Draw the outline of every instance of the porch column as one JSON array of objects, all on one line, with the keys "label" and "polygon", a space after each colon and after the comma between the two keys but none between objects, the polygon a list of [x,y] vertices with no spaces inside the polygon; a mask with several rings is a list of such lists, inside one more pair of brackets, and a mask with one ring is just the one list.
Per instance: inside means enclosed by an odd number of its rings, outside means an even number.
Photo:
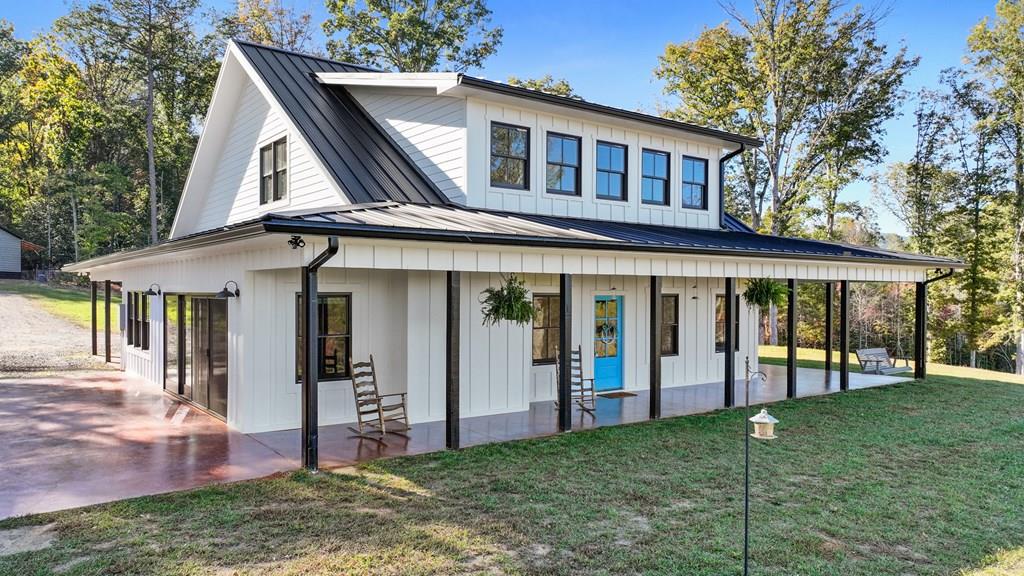
[{"label": "porch column", "polygon": [[833,328],[833,307],[834,285],[831,281],[824,284],[824,306],[825,310],[824,323],[825,323],[824,330],[824,367],[826,372],[830,373],[832,369],[832,348],[833,344],[832,340]]},{"label": "porch column", "polygon": [[735,278],[725,278],[725,293],[724,297],[725,303],[725,317],[724,338],[725,342],[724,355],[724,381],[725,407],[732,407],[735,403],[735,345],[736,335],[734,329],[735,316],[738,312],[735,308]]},{"label": "porch column", "polygon": [[915,362],[914,375],[915,379],[923,379],[926,377],[927,345],[927,284],[924,282],[917,282],[915,296],[915,321],[914,344],[914,358]]},{"label": "porch column", "polygon": [[91,343],[92,355],[94,356],[98,355],[98,322],[96,306],[97,306],[97,300],[98,286],[96,281],[90,281],[91,323]]},{"label": "porch column", "polygon": [[658,420],[661,416],[661,382],[662,314],[662,278],[652,275],[650,281],[650,356],[649,360],[650,418]]},{"label": "porch column", "polygon": [[453,450],[460,448],[459,426],[460,422],[460,307],[461,281],[460,272],[448,270],[446,282],[446,330],[445,351],[446,381],[445,393],[446,411],[445,423],[446,439],[446,448]]},{"label": "porch column", "polygon": [[316,270],[304,265],[301,269],[302,310],[303,355],[302,362],[302,416],[301,430],[302,444],[302,464],[304,468],[315,472],[318,468],[318,369],[318,282]]},{"label": "porch column", "polygon": [[110,310],[112,291],[111,280],[104,280],[104,315],[105,363],[111,363],[111,314]]},{"label": "porch column", "polygon": [[797,388],[797,285],[797,281],[794,277],[788,280],[788,286],[789,292],[787,314],[787,330],[788,334],[787,345],[787,398],[796,398]]},{"label": "porch column", "polygon": [[571,431],[571,375],[572,337],[572,276],[564,273],[560,276],[559,336],[558,371],[557,393],[558,401],[558,428],[560,432]]},{"label": "porch column", "polygon": [[840,389],[844,391],[848,390],[849,384],[849,280],[842,280],[839,282],[840,290],[840,328],[839,332],[840,376]]}]

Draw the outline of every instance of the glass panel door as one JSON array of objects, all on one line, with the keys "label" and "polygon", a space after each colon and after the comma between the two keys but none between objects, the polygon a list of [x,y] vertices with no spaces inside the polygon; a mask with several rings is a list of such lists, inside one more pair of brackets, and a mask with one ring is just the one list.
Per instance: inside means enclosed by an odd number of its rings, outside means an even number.
[{"label": "glass panel door", "polygon": [[622,335],[623,325],[622,321],[623,311],[623,296],[596,296],[594,304],[594,367],[595,389],[599,391],[619,389],[623,388],[622,377]]}]

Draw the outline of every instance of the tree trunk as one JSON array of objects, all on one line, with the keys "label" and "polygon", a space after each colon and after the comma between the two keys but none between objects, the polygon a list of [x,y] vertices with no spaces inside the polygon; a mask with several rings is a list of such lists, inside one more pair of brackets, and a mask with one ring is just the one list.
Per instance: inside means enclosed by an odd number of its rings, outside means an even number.
[{"label": "tree trunk", "polygon": [[972,349],[969,354],[969,367],[974,368],[978,367],[977,366],[976,362],[977,356],[977,351],[973,349]]},{"label": "tree trunk", "polygon": [[74,258],[76,262],[80,260],[79,245],[78,216],[77,198],[73,192],[71,198],[73,237]]},{"label": "tree trunk", "polygon": [[154,114],[155,73],[152,62],[150,62],[147,77],[147,103],[146,130],[148,165],[150,222],[150,243],[155,245],[158,241],[157,212],[157,192],[155,159]]},{"label": "tree trunk", "polygon": [[1015,194],[1014,203],[1015,231],[1012,254],[1013,275],[1012,279],[1014,292],[1013,299],[1012,322],[1016,339],[1016,361],[1015,372],[1019,375],[1024,375],[1024,244],[1024,187],[1024,129],[1019,124],[1016,128],[1016,146],[1014,162],[1014,180]]},{"label": "tree trunk", "polygon": [[776,305],[772,304],[769,309],[769,324],[768,328],[769,332],[769,341],[770,345],[777,346],[778,344],[778,310]]}]

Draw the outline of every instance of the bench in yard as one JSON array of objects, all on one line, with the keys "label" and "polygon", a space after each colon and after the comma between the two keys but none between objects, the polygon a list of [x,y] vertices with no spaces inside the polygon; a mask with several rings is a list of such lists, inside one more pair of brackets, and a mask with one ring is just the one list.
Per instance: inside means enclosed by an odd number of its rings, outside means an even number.
[{"label": "bench in yard", "polygon": [[855,351],[862,370],[862,372],[884,375],[894,374],[911,370],[908,360],[904,359],[906,366],[896,366],[894,358],[890,357],[885,348],[874,348],[872,349],[859,349]]}]

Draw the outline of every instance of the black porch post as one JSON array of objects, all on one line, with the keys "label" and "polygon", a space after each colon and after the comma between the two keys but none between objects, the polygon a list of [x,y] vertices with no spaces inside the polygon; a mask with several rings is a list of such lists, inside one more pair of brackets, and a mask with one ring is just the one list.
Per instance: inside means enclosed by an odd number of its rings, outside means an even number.
[{"label": "black porch post", "polygon": [[724,297],[725,315],[724,338],[725,342],[724,355],[724,381],[725,407],[732,407],[735,403],[735,341],[737,336],[734,332],[735,315],[739,313],[735,308],[735,278],[725,278],[725,293]]},{"label": "black porch post", "polygon": [[661,381],[662,315],[662,278],[652,275],[650,281],[650,359],[649,383],[650,393],[650,419],[659,419],[661,415]]},{"label": "black porch post", "polygon": [[112,293],[111,280],[104,280],[104,322],[105,354],[105,363],[111,363],[111,314],[110,309]]},{"label": "black porch post", "polygon": [[840,374],[840,389],[844,391],[849,389],[849,280],[842,280],[839,282],[840,290],[840,316],[839,320],[840,324],[839,334]]},{"label": "black porch post", "polygon": [[824,365],[826,372],[831,372],[832,368],[832,349],[833,343],[832,339],[833,331],[833,307],[834,285],[831,281],[824,284],[824,306],[825,310],[824,325],[824,346],[825,350]]},{"label": "black porch post", "polygon": [[97,306],[97,299],[98,287],[96,281],[90,281],[91,321],[91,337],[92,355],[94,356],[98,355],[98,322],[96,306]]},{"label": "black porch post", "polygon": [[560,432],[571,431],[571,366],[572,344],[572,276],[563,272],[560,276],[559,337],[559,349],[558,358],[559,364],[557,388],[558,408],[558,428]]},{"label": "black porch post", "polygon": [[796,398],[797,387],[797,281],[794,277],[788,280],[789,294],[787,312],[787,330],[788,334],[787,343],[787,398]]},{"label": "black porch post", "polygon": [[461,284],[460,272],[448,270],[446,282],[446,339],[445,348],[446,384],[445,391],[446,413],[445,427],[446,433],[446,448],[454,450],[460,448],[460,343],[460,306]]},{"label": "black porch post", "polygon": [[318,469],[318,307],[318,280],[316,271],[305,266],[301,268],[302,279],[303,349],[302,384],[302,466],[314,472]]},{"label": "black porch post", "polygon": [[915,305],[915,333],[914,358],[915,362],[914,375],[915,379],[923,379],[926,377],[927,345],[927,284],[924,282],[916,282]]}]

